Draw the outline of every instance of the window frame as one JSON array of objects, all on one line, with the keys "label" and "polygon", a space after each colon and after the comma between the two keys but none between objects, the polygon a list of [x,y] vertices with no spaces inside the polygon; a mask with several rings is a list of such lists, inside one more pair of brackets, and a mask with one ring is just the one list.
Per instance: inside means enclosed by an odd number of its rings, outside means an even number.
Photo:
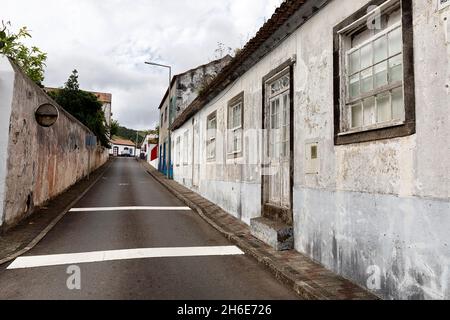
[{"label": "window frame", "polygon": [[[244,92],[242,92],[236,96],[228,102],[227,113],[227,155],[228,159],[234,159],[241,158],[243,155],[244,143],[243,138],[244,140]],[[240,105],[241,110],[240,115],[240,126],[232,126],[232,122],[235,118],[230,117],[230,111]],[[241,139],[241,146],[240,150],[234,150],[234,140],[235,139],[230,139],[231,135],[234,138],[237,131],[240,131]],[[230,151],[230,144],[233,144],[233,150]]]},{"label": "window frame", "polygon": [[[334,115],[335,137],[335,145],[341,145],[374,141],[412,135],[416,133],[415,116],[414,71],[413,36],[412,5],[412,0],[398,0],[401,10],[400,24],[402,29],[403,79],[403,90],[404,116],[401,121],[395,120],[373,124],[356,128],[351,128],[351,123],[348,130],[344,130],[343,122],[349,119],[346,108],[351,106],[347,102],[348,94],[347,55],[348,51],[343,50],[342,42],[341,31],[351,27],[360,25],[359,22],[368,15],[368,10],[370,6],[385,6],[388,8],[396,5],[396,1],[392,0],[372,0],[372,1],[342,22],[334,28]],[[392,89],[400,87],[398,83],[390,85],[388,82],[388,85],[378,89],[366,93],[367,98],[375,97]],[[372,42],[398,27],[394,24],[352,49],[356,51],[358,47],[362,47],[368,43]],[[363,100],[360,95],[356,100],[356,102]]]},{"label": "window frame", "polygon": [[179,167],[180,167],[181,159],[181,136],[178,136],[176,139],[175,150],[176,148],[176,166]]},{"label": "window frame", "polygon": [[189,162],[189,141],[189,130],[186,130],[183,135],[183,166],[188,166]]},{"label": "window frame", "polygon": [[[217,155],[216,143],[217,139],[217,111],[215,111],[208,115],[206,125],[206,153],[207,161],[211,162],[216,161]],[[212,133],[211,135],[213,129],[210,128],[210,122],[212,122],[212,120],[215,120],[215,128],[213,136]],[[214,147],[214,154],[212,157],[209,152],[211,150],[209,149],[212,144]]]}]

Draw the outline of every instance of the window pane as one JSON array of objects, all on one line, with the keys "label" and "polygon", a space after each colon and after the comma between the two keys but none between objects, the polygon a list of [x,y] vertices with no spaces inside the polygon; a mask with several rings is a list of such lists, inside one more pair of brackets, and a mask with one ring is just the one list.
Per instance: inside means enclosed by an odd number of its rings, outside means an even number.
[{"label": "window pane", "polygon": [[366,99],[363,101],[364,111],[364,124],[365,126],[375,124],[376,120],[375,115],[375,98],[373,97],[369,97],[371,98]]},{"label": "window pane", "polygon": [[391,113],[390,98],[389,94],[390,93],[377,96],[376,101],[377,99],[377,122],[379,123],[386,122],[391,120]]},{"label": "window pane", "polygon": [[351,120],[352,128],[355,128],[362,127],[363,119],[362,111],[362,107],[360,103],[351,106]]},{"label": "window pane", "polygon": [[402,52],[402,39],[401,28],[399,28],[389,33],[388,37],[389,39],[389,56],[393,56],[394,55]]},{"label": "window pane", "polygon": [[373,90],[373,73],[372,68],[370,68],[362,72],[361,73],[361,92],[364,93],[368,92],[372,90]]},{"label": "window pane", "polygon": [[387,62],[382,62],[374,67],[375,78],[374,79],[374,84],[375,88],[379,88],[388,84],[387,67]]},{"label": "window pane", "polygon": [[381,38],[377,39],[374,43],[374,62],[375,64],[379,62],[387,59],[387,41],[386,36],[382,36]]},{"label": "window pane", "polygon": [[283,88],[288,88],[290,84],[290,77],[288,76],[284,76],[282,79]]},{"label": "window pane", "polygon": [[354,73],[359,71],[360,69],[360,52],[361,51],[357,50],[356,51],[349,55],[350,70],[350,74],[354,74]]},{"label": "window pane", "polygon": [[404,106],[403,89],[399,88],[392,91],[392,118],[395,120],[403,120],[404,118]]},{"label": "window pane", "polygon": [[352,98],[356,97],[360,95],[360,88],[359,73],[355,75],[351,77],[350,76],[349,82],[350,82],[349,86],[350,85],[349,93],[351,98]]},{"label": "window pane", "polygon": [[403,80],[403,70],[402,66],[403,60],[403,55],[399,55],[390,59],[389,60],[389,77],[390,83],[394,83]]},{"label": "window pane", "polygon": [[361,48],[361,69],[364,69],[369,67],[373,65],[373,56],[372,43],[370,43],[365,46]]},{"label": "window pane", "polygon": [[284,104],[283,111],[283,125],[289,124],[289,97],[286,93],[283,97],[283,106]]}]

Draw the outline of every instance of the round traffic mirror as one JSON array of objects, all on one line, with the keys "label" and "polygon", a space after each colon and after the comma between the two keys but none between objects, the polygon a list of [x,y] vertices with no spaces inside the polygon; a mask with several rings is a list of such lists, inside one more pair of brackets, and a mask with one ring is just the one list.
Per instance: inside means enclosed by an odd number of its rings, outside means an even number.
[{"label": "round traffic mirror", "polygon": [[59,114],[58,109],[53,105],[47,103],[42,105],[36,110],[35,115],[36,120],[38,124],[44,127],[50,127],[57,121]]}]

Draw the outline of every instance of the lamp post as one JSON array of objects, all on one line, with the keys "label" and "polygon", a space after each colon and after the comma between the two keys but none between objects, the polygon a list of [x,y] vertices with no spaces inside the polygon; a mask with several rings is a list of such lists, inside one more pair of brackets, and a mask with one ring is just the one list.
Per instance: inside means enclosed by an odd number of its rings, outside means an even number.
[{"label": "lamp post", "polygon": [[168,68],[169,70],[169,89],[170,91],[170,87],[172,75],[172,67],[167,65],[160,64],[151,62],[145,62],[145,64],[159,67]]},{"label": "lamp post", "polygon": [[[168,113],[169,111],[168,117],[169,125],[170,127],[171,111],[171,91],[172,71],[172,67],[170,66],[152,62],[145,62],[145,64],[153,66],[166,68],[169,69],[169,77],[168,94],[169,104]],[[169,130],[168,135],[168,153],[166,161],[168,164],[167,176],[170,180],[172,178],[171,175],[171,134]],[[159,156],[161,157],[161,154]]]}]

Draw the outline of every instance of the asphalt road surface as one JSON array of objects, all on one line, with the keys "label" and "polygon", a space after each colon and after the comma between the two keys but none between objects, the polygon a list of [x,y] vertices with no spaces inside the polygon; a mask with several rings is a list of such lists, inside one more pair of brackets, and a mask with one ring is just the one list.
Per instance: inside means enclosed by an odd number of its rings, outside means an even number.
[{"label": "asphalt road surface", "polygon": [[215,299],[234,300],[299,299],[295,293],[281,284],[266,270],[250,257],[245,255],[182,203],[149,175],[134,159],[116,159],[100,180],[74,207],[74,212],[69,212],[36,247],[12,263],[0,266],[0,299],[115,299],[208,300]]}]

